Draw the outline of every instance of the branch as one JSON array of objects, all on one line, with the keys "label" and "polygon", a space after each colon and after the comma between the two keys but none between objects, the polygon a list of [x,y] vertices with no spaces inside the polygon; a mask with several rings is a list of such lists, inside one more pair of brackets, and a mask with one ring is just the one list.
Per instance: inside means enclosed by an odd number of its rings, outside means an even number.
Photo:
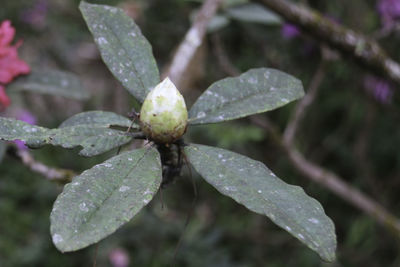
[{"label": "branch", "polygon": [[330,171],[323,168],[312,162],[307,160],[297,149],[285,143],[278,131],[274,126],[267,122],[256,117],[253,117],[252,120],[255,124],[268,131],[274,140],[283,150],[287,155],[293,166],[307,178],[323,186],[351,204],[367,214],[376,220],[382,225],[400,237],[400,220],[389,212],[382,206],[357,189],[346,183],[343,178]]},{"label": "branch", "polygon": [[386,52],[381,48],[377,42],[363,35],[343,26],[333,22],[325,17],[317,11],[304,6],[298,5],[285,0],[252,0],[255,2],[259,2],[278,14],[288,21],[299,26],[310,35],[320,39],[343,54],[349,55],[357,61],[361,65],[377,73],[385,76],[397,83],[400,84],[400,65],[394,60],[387,56]]},{"label": "branch", "polygon": [[183,40],[179,46],[174,56],[171,64],[166,72],[161,76],[165,77],[168,76],[173,81],[175,85],[179,88],[184,74],[197,50],[201,45],[207,30],[207,26],[209,22],[215,14],[219,6],[222,2],[222,0],[206,0],[197,15],[193,24],[186,34]]},{"label": "branch", "polygon": [[15,156],[26,166],[32,171],[38,173],[46,178],[51,181],[59,182],[65,184],[71,182],[73,177],[76,175],[72,170],[63,169],[55,168],[50,167],[40,162],[36,161],[28,151],[20,149],[15,150]]},{"label": "branch", "polygon": [[220,36],[216,33],[213,33],[211,37],[213,52],[217,60],[217,62],[221,69],[226,73],[231,76],[236,76],[240,75],[240,71],[233,65],[229,59],[228,55],[226,54],[225,49],[223,46]]},{"label": "branch", "polygon": [[284,142],[288,145],[292,145],[294,137],[307,109],[312,103],[314,101],[318,91],[318,89],[324,78],[326,73],[326,63],[325,59],[321,59],[321,62],[316,71],[310,83],[307,93],[301,100],[297,105],[293,115],[288,124],[284,132],[283,137]]}]

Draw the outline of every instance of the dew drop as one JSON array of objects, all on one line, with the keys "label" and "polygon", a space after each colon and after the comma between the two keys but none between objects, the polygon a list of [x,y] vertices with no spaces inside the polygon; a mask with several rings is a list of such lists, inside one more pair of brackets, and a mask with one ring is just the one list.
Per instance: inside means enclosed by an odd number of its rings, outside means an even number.
[{"label": "dew drop", "polygon": [[315,218],[311,218],[307,220],[312,223],[317,224],[319,223],[319,220]]},{"label": "dew drop", "polygon": [[124,192],[130,189],[130,187],[128,186],[124,186],[126,185],[122,186],[119,188],[119,192]]},{"label": "dew drop", "polygon": [[59,244],[57,243],[63,242],[63,240],[62,236],[58,234],[54,234],[52,237],[53,243],[55,244]]},{"label": "dew drop", "polygon": [[205,112],[198,112],[197,114],[197,118],[204,118],[206,116]]},{"label": "dew drop", "polygon": [[84,212],[88,212],[89,210],[89,208],[87,207],[85,202],[83,202],[79,204],[79,209]]}]

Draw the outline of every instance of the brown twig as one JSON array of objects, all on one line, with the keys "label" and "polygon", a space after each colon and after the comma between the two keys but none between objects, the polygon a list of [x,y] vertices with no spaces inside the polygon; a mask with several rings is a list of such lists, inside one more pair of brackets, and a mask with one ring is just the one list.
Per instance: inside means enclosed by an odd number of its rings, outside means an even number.
[{"label": "brown twig", "polygon": [[284,142],[288,145],[291,145],[301,122],[304,117],[306,110],[310,106],[317,96],[318,90],[325,76],[326,71],[326,63],[325,59],[321,59],[321,62],[318,67],[310,83],[309,88],[306,94],[300,101],[297,105],[295,110],[284,132],[283,137]]},{"label": "brown twig", "polygon": [[36,161],[32,155],[27,150],[17,149],[15,155],[20,159],[22,163],[30,169],[30,170],[39,174],[51,181],[62,183],[68,183],[72,181],[72,179],[76,174],[72,170],[55,168],[50,167],[40,162]]},{"label": "brown twig", "polygon": [[286,0],[252,0],[255,2],[259,2],[278,14],[288,21],[301,27],[304,31],[328,44],[332,48],[336,49],[343,54],[348,55],[355,59],[361,65],[380,74],[385,76],[394,81],[400,84],[400,66],[397,62],[390,58],[375,40],[368,38],[363,35],[330,20],[317,11],[307,7],[290,2]]},{"label": "brown twig", "polygon": [[358,208],[376,220],[385,227],[394,232],[400,238],[400,220],[389,212],[382,206],[356,188],[346,183],[343,178],[332,172],[323,168],[308,160],[294,147],[285,143],[282,138],[278,130],[270,123],[257,117],[252,117],[252,121],[257,125],[266,130],[271,134],[271,136],[287,155],[294,167],[304,175],[304,176],[328,189],[352,205]]},{"label": "brown twig", "polygon": [[[276,127],[266,120],[261,119],[259,116],[252,116],[251,119],[253,123],[268,131],[272,138],[287,155],[293,166],[307,178],[321,185],[334,193],[352,205],[358,208],[376,220],[385,227],[394,232],[400,238],[400,220],[389,212],[381,205],[354,187],[344,182],[344,179],[332,172],[323,168],[312,162],[307,160],[293,145],[293,140],[298,127],[305,115],[307,109],[315,99],[319,87],[325,75],[327,60],[336,59],[329,56],[329,51],[325,47],[321,47],[323,57],[313,77],[306,95],[300,102],[296,108],[292,118],[284,132],[286,136],[284,140]],[[226,60],[231,64],[228,57]]]},{"label": "brown twig", "polygon": [[173,58],[172,62],[167,71],[163,73],[163,77],[169,76],[169,77],[179,89],[183,76],[197,50],[201,45],[207,30],[207,26],[209,22],[215,14],[219,6],[222,2],[222,0],[206,0],[197,15],[194,22],[191,27],[186,34],[183,40],[179,46]]},{"label": "brown twig", "polygon": [[241,73],[240,72],[231,62],[228,57],[223,46],[220,36],[216,33],[215,33],[211,35],[211,40],[213,47],[213,51],[217,60],[217,62],[221,69],[229,75],[232,76],[237,76]]}]

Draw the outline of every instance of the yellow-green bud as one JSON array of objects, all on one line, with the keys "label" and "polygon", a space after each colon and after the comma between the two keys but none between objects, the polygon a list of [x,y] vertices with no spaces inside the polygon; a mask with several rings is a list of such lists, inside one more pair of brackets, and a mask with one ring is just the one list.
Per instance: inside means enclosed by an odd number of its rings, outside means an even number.
[{"label": "yellow-green bud", "polygon": [[183,97],[169,78],[166,78],[153,89],[149,92],[144,101],[140,113],[140,124],[143,132],[148,138],[158,143],[170,143],[180,138],[185,133],[187,125],[188,114],[184,99]]}]

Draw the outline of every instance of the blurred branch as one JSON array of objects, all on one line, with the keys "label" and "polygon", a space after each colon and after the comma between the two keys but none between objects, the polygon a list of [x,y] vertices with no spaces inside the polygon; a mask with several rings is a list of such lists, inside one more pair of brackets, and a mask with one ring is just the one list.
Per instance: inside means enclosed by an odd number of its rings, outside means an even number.
[{"label": "blurred branch", "polygon": [[215,33],[211,35],[211,40],[213,47],[213,51],[215,56],[217,60],[217,62],[221,69],[229,75],[232,76],[237,76],[241,73],[240,72],[231,62],[228,57],[223,46],[220,36],[216,33]]},{"label": "blurred branch", "polygon": [[333,22],[317,11],[307,7],[284,0],[252,0],[255,2],[259,2],[278,14],[288,21],[299,26],[309,34],[320,39],[343,54],[352,56],[358,63],[367,68],[387,77],[400,84],[400,65],[394,60],[387,56],[386,52],[382,49],[376,41],[343,26]]},{"label": "blurred branch", "polygon": [[287,155],[293,166],[307,178],[325,187],[352,205],[358,208],[376,220],[385,227],[395,233],[397,237],[400,237],[400,220],[389,212],[382,206],[357,189],[346,183],[343,178],[332,172],[323,168],[308,160],[294,147],[284,142],[281,135],[274,125],[269,122],[253,116],[252,119],[253,123],[268,131],[274,140],[283,150]]},{"label": "blurred branch", "polygon": [[164,72],[162,76],[164,77],[168,76],[174,83],[180,89],[181,82],[187,68],[196,52],[201,45],[205,36],[208,24],[215,14],[219,6],[222,2],[222,0],[206,0],[200,9],[191,27],[186,34],[183,40],[179,46],[174,56],[171,64],[168,69]]},{"label": "blurred branch", "polygon": [[50,167],[40,162],[36,161],[33,157],[29,152],[29,151],[18,149],[15,152],[15,156],[26,166],[32,171],[37,173],[43,176],[49,180],[52,181],[63,183],[63,184],[71,182],[73,177],[76,175],[72,170],[63,169],[55,168]]},{"label": "blurred branch", "polygon": [[298,129],[299,125],[304,117],[305,112],[315,99],[319,88],[325,76],[326,72],[326,61],[323,57],[310,83],[309,88],[306,94],[300,101],[297,105],[295,110],[284,132],[283,137],[284,142],[288,145],[291,145]]}]

